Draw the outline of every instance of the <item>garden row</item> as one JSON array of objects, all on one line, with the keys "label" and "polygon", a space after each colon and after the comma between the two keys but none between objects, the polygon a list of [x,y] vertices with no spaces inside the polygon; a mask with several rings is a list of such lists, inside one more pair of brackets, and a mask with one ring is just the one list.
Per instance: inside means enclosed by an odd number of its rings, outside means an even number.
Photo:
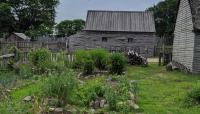
[{"label": "garden row", "polygon": [[[22,95],[16,95],[21,96],[18,101],[13,101],[12,95],[8,97],[10,99],[2,99],[2,105],[0,102],[0,109],[5,113],[24,113],[24,107],[26,107],[29,111],[26,113],[38,113],[38,111],[42,113],[53,113],[56,111],[66,112],[81,113],[102,113],[111,112],[128,113],[139,109],[135,95],[136,93],[136,83],[130,82],[124,74],[125,69],[127,61],[125,55],[118,53],[109,53],[103,49],[88,50],[88,51],[83,50],[79,50],[75,52],[72,60],[68,59],[63,52],[59,53],[54,61],[50,60],[50,52],[45,49],[37,49],[29,52],[29,62],[25,64],[17,62],[10,65],[10,70],[15,73],[23,79],[29,80],[33,80],[33,77],[37,77],[33,83],[32,88],[38,88],[32,92],[26,92],[30,94]],[[106,75],[103,74],[99,77],[92,78],[88,80],[82,80],[77,76],[81,71],[82,76],[86,76],[95,74],[97,72],[106,72]],[[10,106],[12,103],[12,109],[5,108]],[[14,93],[21,90],[13,90]]]}]

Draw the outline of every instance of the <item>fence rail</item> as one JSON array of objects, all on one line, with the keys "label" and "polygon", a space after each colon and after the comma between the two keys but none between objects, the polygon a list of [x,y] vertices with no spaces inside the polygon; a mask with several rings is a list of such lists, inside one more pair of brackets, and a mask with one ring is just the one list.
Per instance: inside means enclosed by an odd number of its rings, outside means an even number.
[{"label": "fence rail", "polygon": [[3,68],[7,68],[9,60],[13,57],[5,57],[5,55],[8,55],[13,51],[12,48],[15,47],[20,50],[20,60],[18,61],[25,63],[29,62],[28,61],[28,53],[32,50],[30,49],[37,48],[45,48],[49,49],[52,53],[51,58],[51,60],[55,60],[57,59],[57,55],[56,53],[60,52],[62,50],[67,50],[66,47],[67,47],[65,42],[56,41],[52,42],[33,42],[25,41],[11,42],[3,41],[5,42],[0,41],[0,70],[5,69]]}]

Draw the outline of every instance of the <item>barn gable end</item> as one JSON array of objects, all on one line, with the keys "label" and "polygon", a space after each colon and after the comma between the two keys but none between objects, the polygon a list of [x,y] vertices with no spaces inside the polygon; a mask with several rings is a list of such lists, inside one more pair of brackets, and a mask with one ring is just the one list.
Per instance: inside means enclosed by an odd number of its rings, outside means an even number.
[{"label": "barn gable end", "polygon": [[200,11],[198,7],[200,6],[200,1],[198,0],[179,0],[179,7],[176,24],[174,35],[173,54],[173,61],[182,65],[186,68],[191,72],[195,73],[199,73],[200,71],[200,45],[199,47],[200,42],[199,38],[200,38],[199,32],[200,28]]}]

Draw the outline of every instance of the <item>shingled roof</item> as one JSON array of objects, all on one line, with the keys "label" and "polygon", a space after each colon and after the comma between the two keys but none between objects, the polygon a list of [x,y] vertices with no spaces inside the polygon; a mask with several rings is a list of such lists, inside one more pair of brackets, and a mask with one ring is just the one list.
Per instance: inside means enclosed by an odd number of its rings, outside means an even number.
[{"label": "shingled roof", "polygon": [[200,0],[189,0],[192,13],[193,18],[194,28],[195,29],[199,31],[200,29]]},{"label": "shingled roof", "polygon": [[155,32],[155,26],[153,14],[152,12],[145,11],[147,12],[137,11],[101,11],[91,10],[89,11],[88,12],[87,17],[85,30],[88,31],[111,31],[116,32],[114,31],[127,32]]}]

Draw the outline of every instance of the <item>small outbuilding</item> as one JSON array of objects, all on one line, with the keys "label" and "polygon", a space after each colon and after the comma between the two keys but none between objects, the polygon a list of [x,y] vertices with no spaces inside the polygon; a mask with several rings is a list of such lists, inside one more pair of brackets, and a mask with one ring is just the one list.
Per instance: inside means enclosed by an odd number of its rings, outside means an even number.
[{"label": "small outbuilding", "polygon": [[30,41],[31,39],[31,38],[27,36],[23,33],[18,33],[14,32],[10,34],[6,39],[6,41],[11,42],[24,41]]},{"label": "small outbuilding", "polygon": [[133,50],[144,56],[150,57],[154,55],[154,50],[156,42],[155,27],[153,12],[145,11],[101,11],[92,10],[88,11],[85,28],[84,31],[70,37],[68,43],[69,47],[69,51],[73,52],[74,51],[78,49],[87,49],[100,48],[104,48],[110,51],[124,51]]},{"label": "small outbuilding", "polygon": [[173,64],[181,69],[183,69],[193,73],[200,73],[200,0],[179,0],[179,8],[178,13],[175,30],[174,34],[173,53]]}]

